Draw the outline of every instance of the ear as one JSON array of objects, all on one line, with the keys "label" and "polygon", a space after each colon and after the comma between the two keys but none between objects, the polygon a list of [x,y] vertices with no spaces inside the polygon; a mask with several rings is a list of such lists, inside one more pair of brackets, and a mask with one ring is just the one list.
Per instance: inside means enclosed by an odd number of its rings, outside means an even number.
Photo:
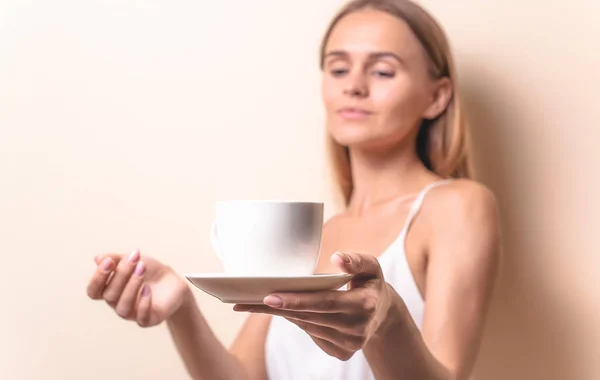
[{"label": "ear", "polygon": [[453,91],[453,85],[451,80],[447,77],[443,77],[432,84],[432,91],[429,106],[425,110],[423,117],[425,119],[434,119],[436,118],[445,111],[452,97]]}]

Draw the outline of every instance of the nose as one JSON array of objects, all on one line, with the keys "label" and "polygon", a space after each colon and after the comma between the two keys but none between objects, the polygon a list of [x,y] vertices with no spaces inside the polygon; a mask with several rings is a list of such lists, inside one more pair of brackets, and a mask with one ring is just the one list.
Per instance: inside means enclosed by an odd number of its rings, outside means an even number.
[{"label": "nose", "polygon": [[344,85],[344,94],[351,97],[367,97],[369,92],[367,83],[363,75],[359,74],[354,74],[352,75],[348,75],[346,83]]}]

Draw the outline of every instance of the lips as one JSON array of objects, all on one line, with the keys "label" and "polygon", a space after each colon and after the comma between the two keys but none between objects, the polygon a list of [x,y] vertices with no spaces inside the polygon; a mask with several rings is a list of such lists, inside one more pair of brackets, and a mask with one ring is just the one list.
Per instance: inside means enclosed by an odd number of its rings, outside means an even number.
[{"label": "lips", "polygon": [[347,107],[339,110],[338,109],[338,114],[343,118],[349,120],[359,120],[364,119],[368,117],[373,113],[369,111],[364,109],[351,107]]}]

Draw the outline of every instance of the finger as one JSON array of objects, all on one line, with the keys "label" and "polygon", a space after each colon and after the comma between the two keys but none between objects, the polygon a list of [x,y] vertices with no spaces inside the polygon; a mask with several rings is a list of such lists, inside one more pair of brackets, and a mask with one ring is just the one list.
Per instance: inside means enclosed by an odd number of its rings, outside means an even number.
[{"label": "finger", "polygon": [[124,256],[125,255],[113,253],[106,253],[108,254],[104,254],[95,256],[94,260],[97,265],[99,265],[106,257],[110,258],[117,264],[121,261]]},{"label": "finger", "polygon": [[353,335],[344,333],[336,329],[298,320],[286,318],[291,322],[295,324],[310,335],[332,343],[337,346],[349,351],[355,351],[361,349],[364,343],[364,338],[361,336]]},{"label": "finger", "polygon": [[108,279],[111,273],[115,267],[115,262],[110,258],[105,258],[100,264],[88,284],[87,291],[88,296],[93,299],[101,299]]},{"label": "finger", "polygon": [[140,258],[140,254],[139,250],[135,250],[128,258],[127,260],[121,260],[118,264],[114,274],[103,294],[103,297],[109,305],[114,307],[117,303],[137,264]]},{"label": "finger", "polygon": [[325,352],[331,356],[338,358],[339,360],[346,361],[350,359],[354,354],[355,352],[349,351],[330,342],[326,340],[312,336],[311,335],[312,340]]},{"label": "finger", "polygon": [[275,294],[269,295],[263,300],[264,304],[273,308],[284,310],[305,311],[320,313],[333,313],[359,311],[361,306],[358,299],[358,294],[346,291],[328,290],[323,291],[291,293],[293,292]]},{"label": "finger", "polygon": [[[114,262],[116,267],[119,263],[124,257],[125,256],[121,254],[111,253],[107,253],[109,254],[97,255],[94,259],[95,262],[98,266],[104,259],[108,258],[106,257],[111,258]],[[108,285],[111,281],[114,274],[114,272],[111,272],[107,280],[106,281],[105,285]]]},{"label": "finger", "polygon": [[132,319],[135,315],[135,307],[143,281],[143,275],[146,269],[145,263],[139,261],[136,266],[133,274],[127,283],[119,299],[115,308],[115,312],[124,319]]},{"label": "finger", "polygon": [[357,287],[363,287],[371,283],[374,283],[373,280],[380,280],[384,278],[382,270],[378,260],[375,256],[353,253],[345,253],[337,252],[331,256],[330,261],[346,273],[355,274],[349,285],[348,289],[353,289]]},{"label": "finger", "polygon": [[142,288],[137,308],[136,319],[138,325],[142,327],[146,327],[150,326],[151,318],[151,302],[152,298],[150,286],[148,284],[144,284]]},{"label": "finger", "polygon": [[331,262],[337,265],[347,273],[368,276],[379,277],[379,278],[383,277],[381,267],[376,257],[369,255],[353,253],[346,253],[336,252],[331,258]]},{"label": "finger", "polygon": [[351,334],[360,335],[361,331],[361,326],[364,326],[368,320],[367,316],[363,314],[335,313],[322,313],[300,312],[275,309],[262,305],[234,305],[234,311],[255,313],[256,314],[268,314],[287,318],[302,322],[307,322],[325,327],[334,328],[345,333]]}]

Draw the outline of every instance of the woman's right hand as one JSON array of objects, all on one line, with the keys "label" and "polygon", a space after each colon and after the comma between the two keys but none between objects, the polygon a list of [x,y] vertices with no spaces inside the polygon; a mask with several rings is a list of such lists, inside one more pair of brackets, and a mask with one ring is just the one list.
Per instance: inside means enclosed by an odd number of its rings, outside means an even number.
[{"label": "woman's right hand", "polygon": [[104,300],[120,316],[125,319],[135,321],[142,327],[148,327],[157,325],[169,318],[176,312],[191,294],[190,290],[185,280],[180,277],[169,267],[157,260],[147,257],[141,257],[138,249],[129,255],[111,254],[97,256],[95,260],[97,267],[88,284],[87,291],[88,296],[95,300]]}]

